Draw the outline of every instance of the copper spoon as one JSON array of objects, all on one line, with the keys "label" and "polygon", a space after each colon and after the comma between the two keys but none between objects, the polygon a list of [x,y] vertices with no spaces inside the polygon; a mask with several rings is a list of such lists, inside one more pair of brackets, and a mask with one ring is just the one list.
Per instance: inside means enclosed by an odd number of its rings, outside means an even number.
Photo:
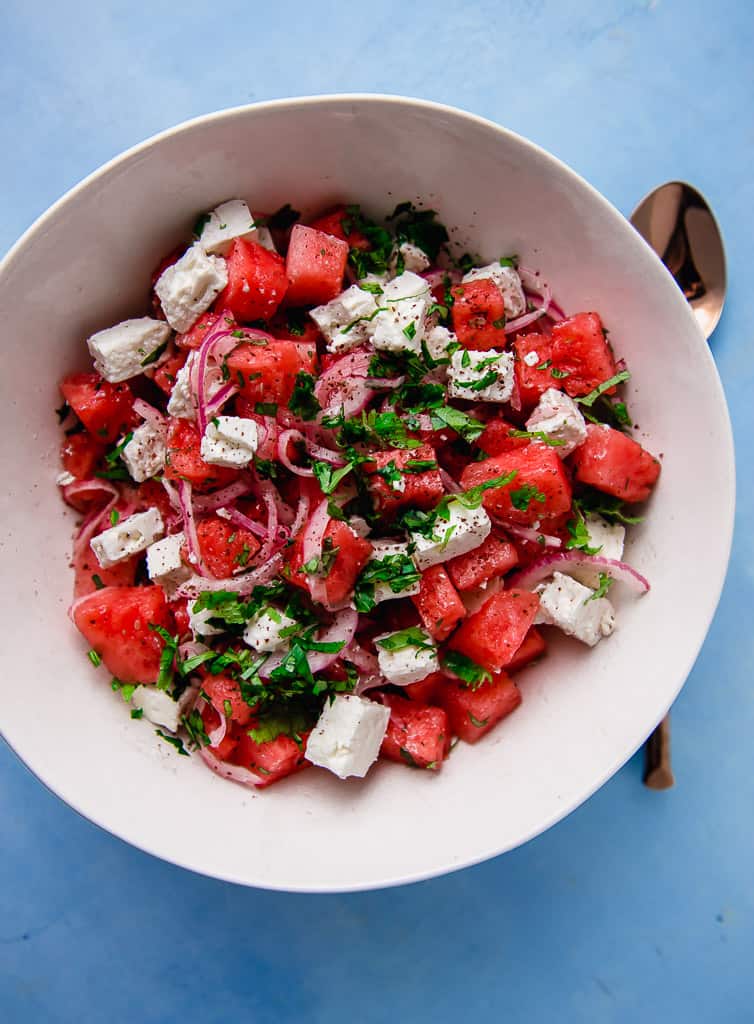
[{"label": "copper spoon", "polygon": [[[726,258],[721,232],[708,203],[698,191],[687,183],[675,181],[661,185],[644,197],[631,214],[630,222],[654,250],[669,270],[686,297],[706,338],[710,337],[720,318],[726,298]],[[666,715],[646,742],[644,784],[650,788],[658,790],[670,788],[674,783],[671,761],[670,734],[670,716]]]}]

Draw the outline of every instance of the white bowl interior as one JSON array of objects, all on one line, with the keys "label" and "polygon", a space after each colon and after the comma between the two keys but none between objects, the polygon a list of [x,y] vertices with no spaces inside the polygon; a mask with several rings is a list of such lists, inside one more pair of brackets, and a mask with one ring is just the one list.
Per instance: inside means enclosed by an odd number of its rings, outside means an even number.
[{"label": "white bowl interior", "polygon": [[[195,870],[248,884],[296,890],[341,890],[390,884],[440,873],[510,849],[538,833],[581,803],[630,756],[667,709],[687,677],[715,610],[728,559],[733,513],[732,441],[724,397],[710,354],[680,293],[657,259],[609,204],[563,165],[520,138],[470,115],[427,103],[376,97],[337,97],[265,104],[193,121],[131,151],[90,178],[50,210],[22,239],[0,267],[0,313],[5,351],[0,426],[4,488],[1,498],[2,614],[6,632],[0,720],[5,737],[41,780],[87,817],[143,849]],[[196,213],[237,194],[264,211],[288,202],[307,212],[341,199],[384,213],[406,198],[437,208],[458,244],[490,259],[512,251],[545,273],[565,310],[598,309],[633,374],[628,394],[641,441],[664,457],[663,471],[647,523],[634,532],[627,556],[652,582],[652,592],[641,600],[619,597],[619,629],[592,652],[574,641],[554,644],[547,660],[520,676],[525,701],[519,711],[476,747],[459,745],[439,775],[381,763],[364,782],[345,782],[313,769],[258,795],[222,781],[158,741],[147,723],[131,721],[103,670],[94,671],[66,614],[72,582],[67,560],[73,523],[56,494],[58,379],[72,368],[87,366],[84,338],[91,331],[143,310],[152,266],[190,231]]]}]

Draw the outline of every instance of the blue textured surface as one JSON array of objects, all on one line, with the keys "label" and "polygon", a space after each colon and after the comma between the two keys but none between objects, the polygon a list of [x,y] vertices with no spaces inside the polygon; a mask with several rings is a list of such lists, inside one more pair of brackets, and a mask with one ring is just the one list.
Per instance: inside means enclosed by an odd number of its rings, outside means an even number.
[{"label": "blue textured surface", "polygon": [[738,442],[739,478],[738,528],[729,580],[710,636],[674,712],[675,790],[659,795],[643,789],[638,756],[571,818],[517,852],[455,875],[397,890],[335,897],[291,896],[241,889],[188,874],[131,849],[76,816],[34,780],[7,749],[0,746],[0,1019],[6,1022],[170,1022],[195,1014],[207,1024],[233,1019],[263,1024],[408,1021],[634,1021],[741,1022],[754,1020],[753,736],[751,595],[754,581],[750,287],[754,146],[754,6],[739,0],[683,0],[560,2],[397,3],[360,6],[280,0],[269,7],[231,0],[215,11],[198,2],[11,3],[0,36],[0,109],[5,143],[0,175],[3,199],[2,250],[63,191],[122,149],[180,120],[225,106],[286,95],[340,91],[402,92],[462,106],[530,136],[581,172],[625,212],[654,184],[676,176],[694,182],[712,201],[726,235],[730,273],[729,306],[712,343],[728,395]]}]

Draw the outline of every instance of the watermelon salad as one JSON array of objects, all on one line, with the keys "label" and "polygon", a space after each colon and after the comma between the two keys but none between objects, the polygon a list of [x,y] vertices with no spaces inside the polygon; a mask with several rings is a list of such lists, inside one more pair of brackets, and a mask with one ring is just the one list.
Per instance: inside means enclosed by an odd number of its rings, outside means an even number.
[{"label": "watermelon salad", "polygon": [[645,593],[650,584],[622,559],[626,527],[638,522],[661,464],[632,437],[631,416],[620,391],[630,372],[615,355],[598,312],[563,313],[541,275],[508,253],[490,262],[452,254],[448,233],[433,211],[402,202],[384,222],[373,221],[357,206],[341,206],[305,223],[289,205],[266,217],[234,198],[199,218],[192,236],[155,270],[143,315],[98,331],[86,340],[94,367],[63,379],[61,497],[82,516],[74,541],[72,620],[89,645],[88,656],[131,711],[182,755],[194,751],[221,777],[262,788],[314,764],[341,777],[363,777],[378,758],[437,772],[456,742],[476,743],[520,705],[519,672],[544,654],[554,629],[589,647],[605,640],[616,626],[611,587]]}]

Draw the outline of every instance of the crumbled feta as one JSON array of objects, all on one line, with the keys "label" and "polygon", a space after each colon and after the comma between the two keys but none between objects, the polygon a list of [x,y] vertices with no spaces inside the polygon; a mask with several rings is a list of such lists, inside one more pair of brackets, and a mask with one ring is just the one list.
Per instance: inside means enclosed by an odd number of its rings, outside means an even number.
[{"label": "crumbled feta", "polygon": [[428,633],[419,629],[422,636],[421,643],[407,645],[396,650],[385,650],[379,642],[397,634],[384,634],[375,638],[375,643],[378,654],[378,661],[380,672],[392,684],[402,686],[424,679],[427,675],[440,670],[437,650]]},{"label": "crumbled feta", "polygon": [[278,608],[270,605],[250,620],[243,634],[244,641],[249,647],[258,652],[271,652],[285,649],[290,644],[290,635],[285,632],[298,625],[297,621],[286,614]]},{"label": "crumbled feta", "polygon": [[181,559],[181,550],[185,543],[185,536],[182,531],[168,536],[150,545],[147,549],[147,570],[149,578],[152,582],[161,586],[170,593],[179,585],[191,576],[191,570]]},{"label": "crumbled feta", "polygon": [[94,362],[94,369],[108,382],[117,383],[143,373],[149,359],[160,347],[165,345],[171,333],[170,325],[148,317],[143,317],[122,322],[110,328],[98,332],[87,338],[87,345]]},{"label": "crumbled feta", "polygon": [[63,487],[68,486],[76,481],[76,477],[68,471],[61,471],[56,477],[56,485]]},{"label": "crumbled feta", "polygon": [[432,537],[426,537],[418,533],[411,533],[410,538],[415,546],[414,560],[419,569],[423,570],[437,564],[467,553],[482,544],[491,531],[491,521],[483,507],[472,509],[467,508],[457,501],[451,500],[447,506],[448,518],[436,517]]},{"label": "crumbled feta", "polygon": [[430,266],[431,262],[427,254],[419,247],[409,242],[403,242],[392,254],[390,262],[390,269],[394,274],[402,259],[403,271],[407,271],[419,273],[425,270]]},{"label": "crumbled feta", "polygon": [[511,319],[522,315],[526,309],[526,299],[520,278],[515,268],[501,265],[496,262],[485,266],[473,269],[464,275],[462,282],[466,283],[478,279],[491,279],[499,289],[503,298],[506,317]]},{"label": "crumbled feta", "polygon": [[134,514],[120,521],[110,528],[92,538],[90,545],[96,556],[101,567],[107,568],[126,558],[145,550],[164,533],[164,525],[159,510],[154,506],[145,511]]},{"label": "crumbled feta", "polygon": [[448,349],[451,345],[459,345],[455,334],[445,327],[438,325],[425,333],[424,342],[426,349],[432,360],[436,361],[449,360],[450,356]]},{"label": "crumbled feta", "polygon": [[155,284],[155,290],[169,324],[180,333],[187,332],[199,316],[208,309],[217,296],[227,285],[227,267],[224,259],[206,254],[201,244],[197,243],[190,247],[178,261],[166,269]]},{"label": "crumbled feta", "polygon": [[310,311],[310,315],[328,342],[328,350],[332,352],[343,352],[364,342],[368,336],[372,321],[363,318],[370,318],[377,307],[377,297],[372,293],[354,284],[328,303],[314,308]]},{"label": "crumbled feta", "polygon": [[540,597],[540,606],[535,622],[557,626],[567,635],[572,636],[590,646],[596,645],[601,638],[611,634],[615,624],[615,613],[612,603],[606,598],[594,598],[594,591],[569,576],[555,572],[551,581],[540,585],[536,589]]},{"label": "crumbled feta", "polygon": [[263,247],[273,252],[277,252],[275,244],[270,231],[266,226],[258,225],[256,229],[255,236],[251,239]]},{"label": "crumbled feta", "polygon": [[328,769],[342,779],[352,776],[363,778],[378,756],[390,717],[390,708],[356,695],[336,695],[332,702],[326,702],[320,717],[308,739],[305,757],[313,764]]},{"label": "crumbled feta", "polygon": [[586,440],[587,434],[585,420],[573,399],[559,390],[549,388],[543,393],[538,404],[526,422],[526,429],[531,432],[544,433],[549,439],[565,442],[553,449],[564,459]]},{"label": "crumbled feta", "polygon": [[233,416],[218,416],[208,423],[204,435],[201,440],[200,453],[206,463],[231,468],[242,468],[250,463],[257,449],[258,443],[258,433],[257,424],[251,419]]},{"label": "crumbled feta", "polygon": [[364,538],[368,537],[371,532],[371,528],[367,521],[361,516],[354,515],[349,518],[348,524],[356,535]]},{"label": "crumbled feta", "polygon": [[167,406],[168,415],[175,418],[194,419],[196,412],[190,381],[191,365],[191,356],[184,365],[177,372],[173,386]]},{"label": "crumbled feta", "polygon": [[199,243],[206,252],[216,255],[226,255],[235,239],[242,238],[252,241],[259,241],[256,237],[257,231],[252,215],[246,203],[238,198],[221,203],[217,208],[211,211],[199,237]]},{"label": "crumbled feta", "polygon": [[452,353],[448,375],[448,393],[449,397],[494,402],[507,402],[511,399],[514,383],[514,359],[513,354],[492,349],[485,351],[474,351],[462,349]]},{"label": "crumbled feta", "polygon": [[[625,538],[625,527],[619,523],[611,524],[597,514],[587,514],[585,518],[585,525],[589,538],[588,546],[592,549],[597,549],[594,553],[601,557],[614,560],[621,560],[623,553]],[[572,569],[568,574],[583,584],[587,586],[596,588],[599,584],[599,569],[588,568]]]},{"label": "crumbled feta", "polygon": [[371,339],[375,349],[382,351],[420,353],[425,327],[425,315],[431,300],[431,294],[427,281],[412,272],[405,272],[386,284],[379,300],[380,311],[371,323]]},{"label": "crumbled feta", "polygon": [[121,452],[121,457],[126,466],[131,477],[137,482],[143,482],[161,471],[165,465],[166,453],[166,440],[167,428],[163,425],[155,425],[145,422],[133,432],[132,436]]},{"label": "crumbled feta", "polygon": [[523,357],[523,361],[527,366],[532,367],[536,366],[540,361],[538,353],[534,350],[532,350]]},{"label": "crumbled feta", "polygon": [[[372,551],[368,564],[382,561],[390,556],[402,555],[409,558],[408,544],[394,541],[377,539],[372,542]],[[378,603],[400,597],[408,597],[418,593],[420,589],[420,581],[401,590],[397,593],[392,590],[388,582],[376,581],[374,585],[374,602]]]},{"label": "crumbled feta", "polygon": [[187,687],[176,701],[168,692],[151,685],[138,685],[132,694],[131,703],[137,708],[142,709],[144,717],[155,725],[163,727],[175,734],[180,727],[182,717],[195,700],[197,691],[195,687]]}]

